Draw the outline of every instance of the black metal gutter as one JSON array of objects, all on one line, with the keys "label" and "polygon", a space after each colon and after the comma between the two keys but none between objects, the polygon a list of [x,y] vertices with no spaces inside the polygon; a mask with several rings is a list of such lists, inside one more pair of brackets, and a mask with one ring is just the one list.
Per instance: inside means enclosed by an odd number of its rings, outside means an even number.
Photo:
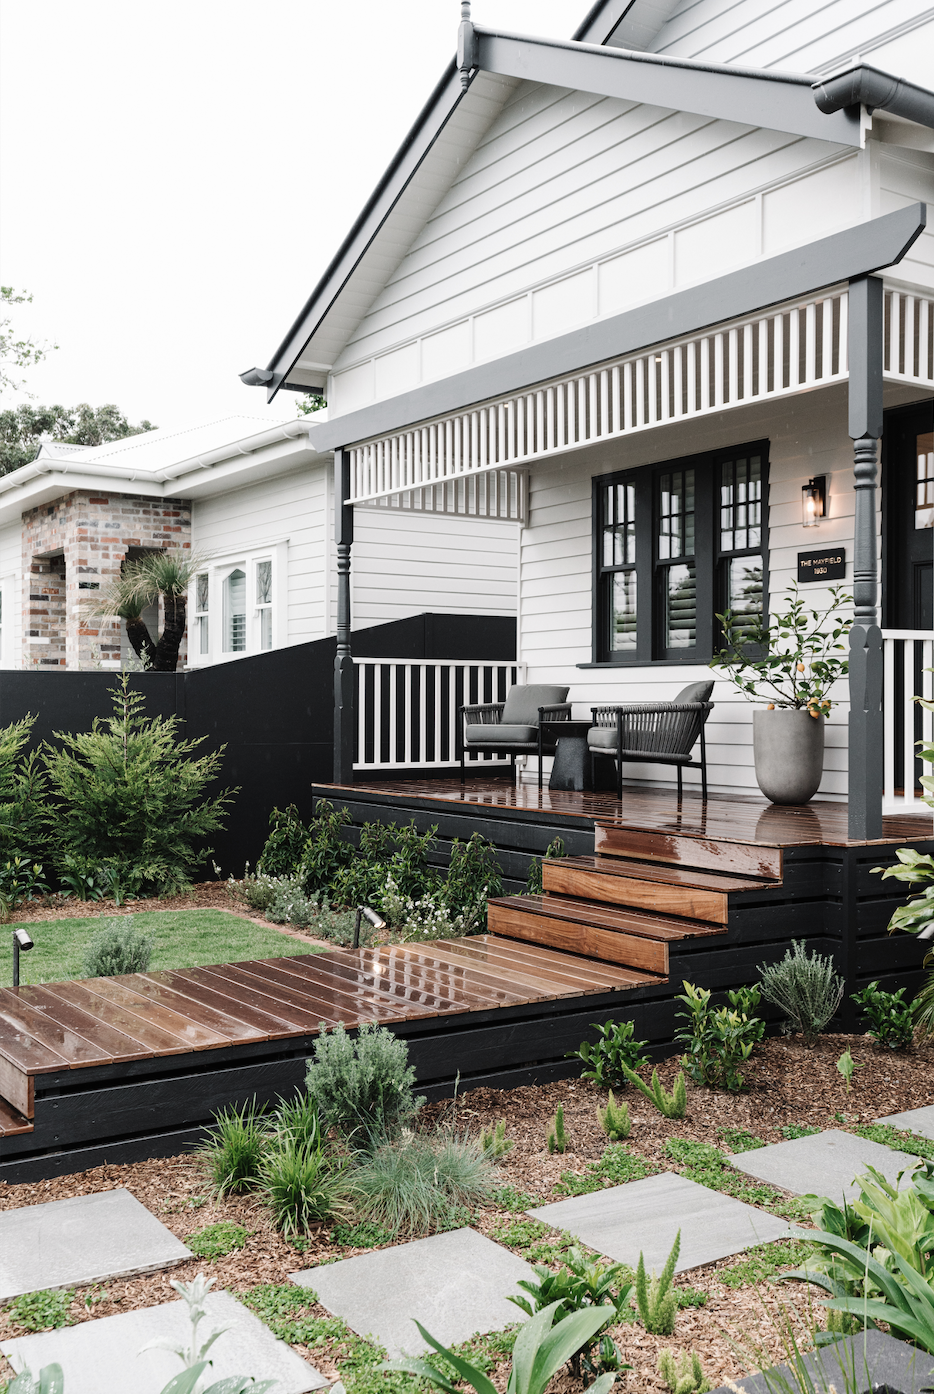
[{"label": "black metal gutter", "polygon": [[812,84],[816,103],[821,113],[832,114],[845,108],[863,105],[872,110],[882,110],[924,126],[934,128],[934,93],[917,85],[861,62],[842,72]]}]

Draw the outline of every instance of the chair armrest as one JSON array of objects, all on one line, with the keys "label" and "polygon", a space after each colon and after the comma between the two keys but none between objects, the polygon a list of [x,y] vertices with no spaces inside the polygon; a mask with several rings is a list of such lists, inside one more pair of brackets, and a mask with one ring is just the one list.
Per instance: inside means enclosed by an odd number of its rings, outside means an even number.
[{"label": "chair armrest", "polygon": [[505,703],[466,704],[459,708],[465,720],[465,724],[492,725],[501,724],[501,718]]},{"label": "chair armrest", "polygon": [[595,719],[600,715],[633,714],[656,714],[670,712],[683,712],[702,711],[709,712],[715,704],[711,702],[694,702],[692,703],[658,703],[603,705],[591,708],[592,714]]},{"label": "chair armrest", "polygon": [[539,722],[546,721],[552,721],[569,720],[571,717],[572,703],[564,703],[539,708]]}]

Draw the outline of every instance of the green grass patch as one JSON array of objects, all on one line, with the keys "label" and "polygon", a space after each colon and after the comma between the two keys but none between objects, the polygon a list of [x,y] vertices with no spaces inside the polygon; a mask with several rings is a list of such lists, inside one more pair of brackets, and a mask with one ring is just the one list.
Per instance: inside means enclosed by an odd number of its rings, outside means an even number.
[{"label": "green grass patch", "polygon": [[396,1236],[372,1221],[363,1221],[353,1225],[342,1224],[335,1227],[330,1234],[332,1242],[344,1247],[363,1248],[371,1248],[392,1243]]},{"label": "green grass patch", "polygon": [[855,1128],[856,1134],[861,1137],[909,1154],[917,1156],[925,1160],[934,1160],[934,1140],[884,1124],[866,1124]]},{"label": "green grass patch", "polygon": [[521,1212],[535,1207],[541,1203],[539,1199],[509,1186],[492,1190],[491,1197],[496,1206],[510,1212]]},{"label": "green grass patch", "polygon": [[250,1232],[244,1227],[228,1221],[223,1221],[208,1226],[187,1236],[184,1241],[194,1255],[210,1259],[222,1257],[235,1250],[243,1248]]},{"label": "green grass patch", "polygon": [[723,1143],[733,1155],[747,1151],[759,1149],[767,1145],[763,1140],[749,1133],[746,1129],[727,1128],[719,1129],[719,1135]]},{"label": "green grass patch", "polygon": [[[168,911],[133,911],[134,928],[156,939],[149,969],[181,968],[327,951],[225,911],[211,909]],[[32,922],[25,925],[36,946],[20,958],[21,982],[32,984],[82,977],[83,958],[88,942],[101,925],[102,915],[91,917]],[[12,982],[12,935],[7,931],[0,936],[0,986]]]},{"label": "green grass patch", "polygon": [[805,1137],[819,1134],[823,1130],[817,1126],[803,1125],[783,1125],[780,1130],[783,1140],[794,1140]]},{"label": "green grass patch", "polygon": [[746,1203],[759,1206],[781,1216],[800,1217],[808,1212],[801,1200],[791,1200],[776,1188],[755,1180],[730,1165],[727,1154],[712,1145],[681,1138],[669,1138],[666,1143],[666,1153],[677,1165],[683,1175],[699,1184],[732,1196]]},{"label": "green grass patch", "polygon": [[748,1251],[745,1257],[717,1274],[718,1280],[729,1287],[736,1288],[756,1285],[803,1264],[811,1248],[806,1242],[799,1240],[780,1240],[757,1246]]},{"label": "green grass patch", "polygon": [[606,1148],[598,1162],[590,1163],[585,1173],[579,1174],[564,1172],[555,1190],[556,1194],[564,1196],[575,1196],[589,1193],[609,1186],[613,1186],[644,1178],[657,1172],[658,1168],[652,1163],[632,1152],[621,1144],[616,1143]]},{"label": "green grass patch", "polygon": [[569,1249],[577,1244],[572,1236],[566,1232],[559,1233],[538,1220],[527,1218],[500,1227],[492,1231],[491,1238],[512,1249],[529,1262],[547,1264],[560,1263]]},{"label": "green grass patch", "polygon": [[74,1297],[74,1290],[42,1290],[20,1295],[8,1304],[6,1309],[11,1319],[28,1331],[37,1332],[59,1328],[73,1324],[68,1310]]}]

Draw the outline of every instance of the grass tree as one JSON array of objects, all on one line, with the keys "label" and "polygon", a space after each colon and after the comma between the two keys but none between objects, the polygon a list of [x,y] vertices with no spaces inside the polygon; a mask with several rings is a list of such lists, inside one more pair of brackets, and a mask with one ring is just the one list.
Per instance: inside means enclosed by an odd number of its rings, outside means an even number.
[{"label": "grass tree", "polygon": [[[87,616],[112,616],[124,620],[128,639],[145,668],[155,671],[175,671],[186,626],[188,589],[195,575],[204,566],[204,558],[189,552],[165,549],[123,564],[121,571],[109,581],[87,605]],[[146,608],[161,602],[162,631],[153,636],[143,616]]]}]

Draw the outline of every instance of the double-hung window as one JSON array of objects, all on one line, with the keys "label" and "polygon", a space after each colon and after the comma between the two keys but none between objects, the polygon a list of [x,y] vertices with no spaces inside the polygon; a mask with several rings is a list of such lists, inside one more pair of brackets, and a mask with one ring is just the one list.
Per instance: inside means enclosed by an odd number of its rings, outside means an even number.
[{"label": "double-hung window", "polygon": [[194,578],[189,597],[190,629],[189,666],[198,666],[273,649],[285,643],[285,595],[287,556],[287,541],[282,541],[260,549],[223,558],[212,558]]},{"label": "double-hung window", "polygon": [[595,578],[594,662],[624,664],[657,661],[707,663],[722,639],[716,615],[730,608],[741,625],[763,615],[767,600],[767,544],[764,512],[768,453],[766,441],[602,477],[594,481]]}]

